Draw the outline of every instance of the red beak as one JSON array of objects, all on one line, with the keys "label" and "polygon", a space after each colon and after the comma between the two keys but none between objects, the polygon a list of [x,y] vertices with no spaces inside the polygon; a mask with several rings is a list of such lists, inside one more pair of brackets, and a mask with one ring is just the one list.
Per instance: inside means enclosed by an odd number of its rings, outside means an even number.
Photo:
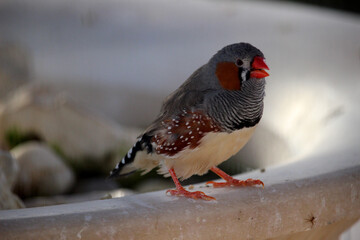
[{"label": "red beak", "polygon": [[252,69],[250,73],[250,77],[253,78],[263,78],[269,76],[269,74],[264,70],[263,69],[269,70],[269,69],[265,62],[263,57],[257,56],[255,56],[252,65]]}]

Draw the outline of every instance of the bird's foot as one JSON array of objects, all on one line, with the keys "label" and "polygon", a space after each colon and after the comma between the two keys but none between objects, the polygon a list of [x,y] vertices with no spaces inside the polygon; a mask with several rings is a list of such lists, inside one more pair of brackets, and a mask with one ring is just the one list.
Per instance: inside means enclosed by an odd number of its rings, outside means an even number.
[{"label": "bird's foot", "polygon": [[233,178],[229,178],[224,182],[220,182],[210,181],[205,184],[213,184],[214,189],[215,188],[231,186],[237,186],[242,187],[247,186],[262,185],[263,189],[264,188],[264,184],[261,180],[257,179],[250,179],[252,178],[245,180],[238,180]]},{"label": "bird's foot", "polygon": [[175,196],[183,196],[188,198],[199,199],[205,200],[208,201],[212,200],[216,200],[215,198],[207,195],[203,192],[199,191],[192,192],[188,191],[183,188],[177,188],[179,189],[171,190],[167,190],[166,193],[170,193],[170,195]]},{"label": "bird's foot", "polygon": [[231,186],[241,186],[239,187],[247,186],[262,185],[263,189],[264,188],[264,184],[261,180],[255,179],[239,180],[235,179],[229,175],[224,172],[220,169],[216,167],[212,167],[211,170],[212,171],[225,180],[225,182],[220,182],[210,181],[205,184],[213,184],[213,186],[214,188]]}]

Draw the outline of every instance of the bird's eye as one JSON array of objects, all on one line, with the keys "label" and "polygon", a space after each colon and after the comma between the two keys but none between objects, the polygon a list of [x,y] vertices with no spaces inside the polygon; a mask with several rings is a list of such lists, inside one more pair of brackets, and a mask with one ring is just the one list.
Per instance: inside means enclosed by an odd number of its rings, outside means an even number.
[{"label": "bird's eye", "polygon": [[236,65],[239,67],[243,65],[243,61],[241,59],[237,59],[236,61]]}]

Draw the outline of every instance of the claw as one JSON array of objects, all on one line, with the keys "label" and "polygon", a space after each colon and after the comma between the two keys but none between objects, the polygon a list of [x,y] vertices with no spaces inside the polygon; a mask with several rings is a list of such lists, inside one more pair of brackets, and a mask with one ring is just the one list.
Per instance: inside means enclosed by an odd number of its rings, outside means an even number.
[{"label": "claw", "polygon": [[183,196],[189,198],[198,199],[202,199],[208,201],[212,200],[216,200],[215,198],[207,195],[203,192],[200,191],[190,192],[184,189],[181,185],[179,181],[176,176],[175,172],[173,168],[172,167],[169,171],[170,174],[176,186],[176,189],[172,190],[167,190],[165,194],[170,193],[170,195],[175,196]]},{"label": "claw", "polygon": [[217,188],[218,187],[224,187],[229,186],[228,182],[221,182],[209,181],[205,183],[208,184],[213,184],[213,187]]},{"label": "claw", "polygon": [[175,196],[184,196],[184,197],[196,199],[200,199],[208,201],[212,200],[216,200],[215,198],[207,195],[203,192],[199,191],[191,192],[188,191],[183,188],[179,188],[181,189],[169,190],[167,190],[166,193],[170,193],[170,195]]},{"label": "claw", "polygon": [[261,180],[255,179],[248,179],[244,181],[235,179],[231,179],[231,180],[224,182],[220,182],[210,181],[205,184],[213,184],[214,189],[215,188],[231,186],[247,186],[262,185],[263,189],[264,188],[264,184]]},{"label": "claw", "polygon": [[214,188],[230,186],[247,186],[262,185],[263,189],[264,187],[264,183],[260,180],[256,179],[252,179],[250,178],[246,180],[238,180],[233,178],[218,168],[216,167],[211,168],[211,170],[225,180],[225,182],[220,182],[210,181],[205,184],[213,184],[213,186]]}]

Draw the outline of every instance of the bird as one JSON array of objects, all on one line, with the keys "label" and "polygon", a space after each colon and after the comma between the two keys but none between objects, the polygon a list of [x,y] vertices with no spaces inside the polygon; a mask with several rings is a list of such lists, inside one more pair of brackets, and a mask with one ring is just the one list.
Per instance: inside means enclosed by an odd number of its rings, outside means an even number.
[{"label": "bird", "polygon": [[207,63],[200,67],[177,89],[164,99],[159,115],[155,119],[137,139],[133,146],[110,173],[110,178],[124,176],[140,170],[145,174],[157,167],[158,173],[167,177],[171,176],[176,188],[167,190],[166,194],[194,199],[215,200],[215,198],[207,195],[201,191],[192,192],[185,189],[179,182],[194,175],[203,175],[210,170],[226,181],[222,182],[211,181],[206,183],[215,187],[265,185],[260,179],[236,180],[216,166],[225,161],[238,152],[250,139],[263,114],[266,78],[270,75],[264,70],[269,70],[264,55],[259,49],[248,43],[242,42],[225,46],[209,59]]}]

